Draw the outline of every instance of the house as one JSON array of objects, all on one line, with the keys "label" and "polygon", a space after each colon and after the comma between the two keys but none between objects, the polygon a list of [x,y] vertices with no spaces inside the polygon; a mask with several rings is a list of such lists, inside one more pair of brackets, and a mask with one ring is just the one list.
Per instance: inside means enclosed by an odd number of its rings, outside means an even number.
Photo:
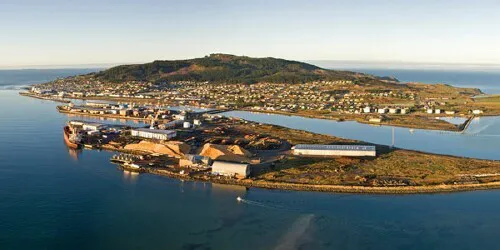
[{"label": "house", "polygon": [[426,113],[427,111],[427,114],[433,114],[434,112],[435,111],[431,108],[427,109]]},{"label": "house", "polygon": [[383,114],[387,113],[388,109],[387,111],[387,108],[379,108],[378,111],[379,114]]},{"label": "house", "polygon": [[174,119],[179,120],[185,120],[186,118],[186,116],[181,114],[176,114],[172,116]]},{"label": "house", "polygon": [[472,113],[476,115],[482,114],[484,112],[481,110],[473,110]]},{"label": "house", "polygon": [[396,108],[390,108],[389,111],[390,114],[395,114],[399,113],[400,109]]}]

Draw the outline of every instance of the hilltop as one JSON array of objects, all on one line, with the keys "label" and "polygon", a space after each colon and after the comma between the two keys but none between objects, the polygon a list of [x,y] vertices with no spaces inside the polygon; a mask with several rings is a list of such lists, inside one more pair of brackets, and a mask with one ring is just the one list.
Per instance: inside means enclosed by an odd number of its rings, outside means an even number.
[{"label": "hilltop", "polygon": [[97,78],[104,80],[116,82],[129,81],[151,81],[155,82],[164,81],[201,81],[235,83],[255,83],[259,82],[282,83],[300,83],[319,80],[355,80],[360,78],[377,79],[377,77],[355,72],[331,70],[325,69],[309,64],[301,62],[268,57],[264,58],[255,58],[244,56],[239,56],[224,54],[213,54],[200,58],[183,60],[172,60],[156,61],[144,64],[126,65],[114,67],[96,74]]}]

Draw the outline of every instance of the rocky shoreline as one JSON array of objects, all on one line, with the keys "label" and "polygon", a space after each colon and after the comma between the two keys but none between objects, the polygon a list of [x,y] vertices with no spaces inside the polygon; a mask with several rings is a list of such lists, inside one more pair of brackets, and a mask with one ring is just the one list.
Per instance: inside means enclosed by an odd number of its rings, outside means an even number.
[{"label": "rocky shoreline", "polygon": [[175,179],[190,181],[205,182],[229,185],[235,185],[250,188],[257,188],[281,190],[297,191],[320,192],[343,193],[372,194],[386,194],[390,195],[401,194],[418,194],[441,193],[458,192],[495,189],[500,189],[500,182],[495,182],[475,184],[438,185],[432,186],[415,186],[381,187],[357,186],[333,185],[316,185],[306,184],[286,183],[257,180],[238,180],[222,178],[199,178],[183,175],[166,170],[160,170],[152,168],[145,168],[144,174],[145,173],[153,174]]}]

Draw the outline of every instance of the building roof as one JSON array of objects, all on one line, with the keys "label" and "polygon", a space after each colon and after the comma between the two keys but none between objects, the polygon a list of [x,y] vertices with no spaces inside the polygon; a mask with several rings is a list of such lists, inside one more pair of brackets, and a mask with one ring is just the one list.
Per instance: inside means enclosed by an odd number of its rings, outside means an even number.
[{"label": "building roof", "polygon": [[212,167],[249,167],[250,165],[251,164],[245,163],[230,162],[224,161],[214,161],[212,165]]},{"label": "building roof", "polygon": [[174,130],[160,130],[156,129],[142,128],[135,128],[131,130],[137,131],[150,133],[159,134],[167,134],[176,133],[176,131]]},{"label": "building roof", "polygon": [[83,122],[83,126],[96,126],[94,127],[106,126],[106,124],[99,123],[93,122]]},{"label": "building roof", "polygon": [[355,145],[331,145],[311,144],[297,144],[293,149],[315,150],[336,150],[347,151],[351,150],[360,151],[373,151],[377,150],[375,146]]}]

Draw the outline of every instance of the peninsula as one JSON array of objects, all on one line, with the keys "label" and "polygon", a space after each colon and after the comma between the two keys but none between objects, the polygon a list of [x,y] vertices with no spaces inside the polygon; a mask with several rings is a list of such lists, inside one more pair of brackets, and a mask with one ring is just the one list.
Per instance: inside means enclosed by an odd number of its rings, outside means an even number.
[{"label": "peninsula", "polygon": [[[482,160],[425,153],[313,133],[272,125],[256,123],[240,119],[229,118],[214,114],[165,111],[166,116],[174,121],[150,125],[153,127],[132,127],[74,120],[69,122],[70,126],[82,136],[78,143],[87,149],[120,152],[111,159],[127,171],[143,172],[187,180],[203,181],[252,187],[313,191],[376,193],[419,193],[473,190],[479,189],[500,188],[500,161]],[[174,120],[180,118],[186,120]]]},{"label": "peninsula", "polygon": [[[22,95],[68,103],[57,107],[59,112],[79,116],[92,116],[104,118],[133,119],[144,123],[135,127],[73,120],[65,126],[67,144],[74,148],[119,151],[111,160],[127,170],[151,173],[184,179],[266,188],[341,192],[402,193],[437,192],[493,188],[500,188],[500,161],[483,160],[432,154],[367,143],[227,117],[217,113],[236,109],[343,120],[408,127],[458,131],[468,124],[455,125],[436,118],[461,116],[468,122],[473,116],[500,114],[499,100],[489,97],[474,98],[482,92],[477,89],[458,88],[446,85],[432,85],[416,83],[400,83],[394,78],[373,76],[356,72],[327,70],[309,64],[272,58],[252,58],[221,54],[214,54],[203,58],[177,61],[157,61],[148,64],[120,66],[101,72],[55,80],[47,83],[35,85]],[[174,106],[184,105],[200,107],[199,111],[171,109],[169,105]],[[84,99],[76,106],[70,99]]]}]

